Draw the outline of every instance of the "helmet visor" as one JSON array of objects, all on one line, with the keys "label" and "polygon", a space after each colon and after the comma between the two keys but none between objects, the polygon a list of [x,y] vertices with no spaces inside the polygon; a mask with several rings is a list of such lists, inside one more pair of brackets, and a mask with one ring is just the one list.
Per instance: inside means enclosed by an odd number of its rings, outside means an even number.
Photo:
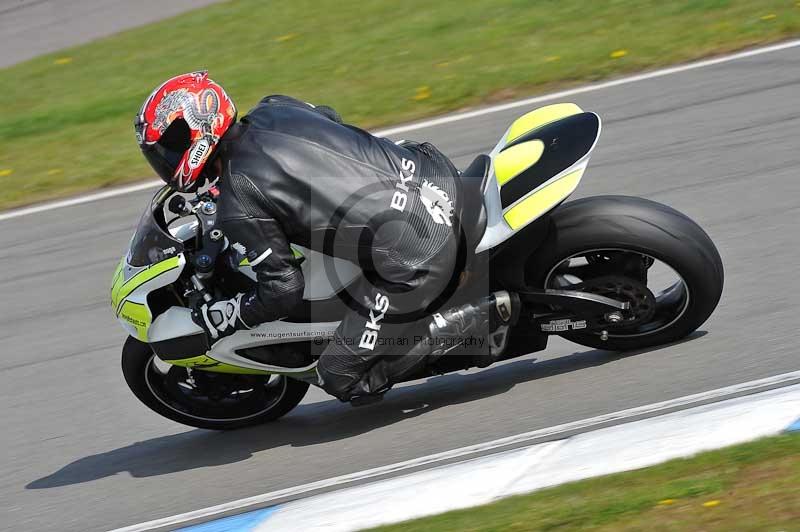
[{"label": "helmet visor", "polygon": [[[166,183],[171,184],[175,173],[185,153],[189,149],[191,142],[191,131],[186,121],[181,118],[177,118],[163,132],[157,143],[151,144],[145,144],[140,140],[140,145],[145,158],[156,172]],[[143,139],[144,135],[143,122],[137,118],[135,125],[138,139]]]},{"label": "helmet visor", "polygon": [[178,152],[167,148],[158,143],[141,147],[145,158],[156,173],[168,184],[172,184],[173,178],[176,170],[183,156],[183,152]]}]

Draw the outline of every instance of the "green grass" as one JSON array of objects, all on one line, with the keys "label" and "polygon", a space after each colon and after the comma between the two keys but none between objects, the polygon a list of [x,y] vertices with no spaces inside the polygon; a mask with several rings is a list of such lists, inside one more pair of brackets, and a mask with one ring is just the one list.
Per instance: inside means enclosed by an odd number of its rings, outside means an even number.
[{"label": "green grass", "polygon": [[526,495],[509,498],[493,504],[374,529],[381,532],[495,531],[500,532],[568,530],[618,531],[800,531],[800,434],[778,436],[703,454],[689,459],[675,460],[650,468],[572,483]]},{"label": "green grass", "polygon": [[471,0],[407,1],[295,0],[291,2],[241,0],[224,3],[0,70],[0,92],[5,100],[0,115],[0,208],[151,176],[133,141],[131,119],[153,86],[175,74],[207,67],[213,78],[224,84],[244,112],[267,93],[287,93],[308,101],[335,106],[349,122],[369,127],[422,117],[485,102],[500,100],[780,39],[800,33],[800,5],[794,0],[609,0],[597,3],[580,0]]}]

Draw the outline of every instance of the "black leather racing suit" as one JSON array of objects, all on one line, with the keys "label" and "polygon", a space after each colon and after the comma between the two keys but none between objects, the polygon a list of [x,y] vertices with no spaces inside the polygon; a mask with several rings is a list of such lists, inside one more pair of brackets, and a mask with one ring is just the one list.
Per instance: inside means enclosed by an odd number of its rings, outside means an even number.
[{"label": "black leather racing suit", "polygon": [[318,371],[324,389],[342,399],[384,390],[393,380],[384,370],[368,376],[368,370],[385,354],[401,354],[414,347],[403,339],[426,310],[430,311],[453,277],[457,246],[457,172],[450,161],[429,144],[399,145],[342,122],[331,109],[315,107],[286,96],[268,96],[230,130],[221,141],[219,155],[223,164],[217,219],[232,245],[245,253],[257,276],[257,288],[241,297],[239,316],[243,328],[282,318],[301,302],[305,281],[289,242],[358,263],[366,274],[347,290],[354,302],[319,360]]}]

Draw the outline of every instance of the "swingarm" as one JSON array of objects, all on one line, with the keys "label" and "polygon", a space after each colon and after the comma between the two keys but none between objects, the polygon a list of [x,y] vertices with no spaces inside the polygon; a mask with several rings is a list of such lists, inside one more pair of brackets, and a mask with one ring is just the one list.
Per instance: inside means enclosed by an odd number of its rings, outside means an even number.
[{"label": "swingarm", "polygon": [[518,293],[526,311],[522,317],[539,331],[546,334],[558,334],[575,330],[604,330],[611,326],[618,326],[633,318],[629,315],[630,303],[591,293],[571,290],[544,289],[542,290],[528,290]]}]

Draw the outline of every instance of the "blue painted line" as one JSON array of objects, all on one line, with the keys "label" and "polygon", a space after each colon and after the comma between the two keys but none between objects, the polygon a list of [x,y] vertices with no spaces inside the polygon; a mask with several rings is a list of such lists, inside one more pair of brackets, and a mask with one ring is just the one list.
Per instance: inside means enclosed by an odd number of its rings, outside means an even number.
[{"label": "blue painted line", "polygon": [[800,432],[800,418],[797,419],[797,420],[786,429],[786,432]]},{"label": "blue painted line", "polygon": [[177,532],[247,532],[252,531],[280,507],[274,506],[268,508],[228,517],[205,523],[177,529]]}]

